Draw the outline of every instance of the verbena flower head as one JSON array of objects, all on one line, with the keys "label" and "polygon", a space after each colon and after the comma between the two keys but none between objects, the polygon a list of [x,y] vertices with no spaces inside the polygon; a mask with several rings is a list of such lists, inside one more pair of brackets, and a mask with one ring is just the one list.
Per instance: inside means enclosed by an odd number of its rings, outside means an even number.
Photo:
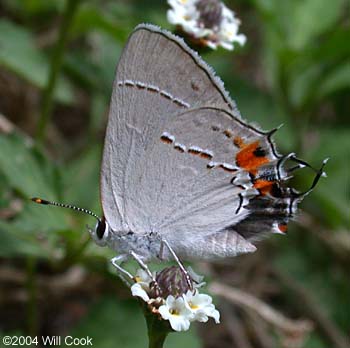
[{"label": "verbena flower head", "polygon": [[139,297],[147,304],[150,311],[160,319],[167,320],[174,331],[185,331],[189,329],[190,323],[194,321],[205,322],[211,317],[219,324],[220,315],[212,302],[212,298],[208,295],[199,293],[199,287],[204,283],[198,284],[191,279],[200,279],[200,277],[194,274],[192,270],[190,272],[191,277],[190,284],[184,272],[177,266],[172,266],[164,269],[155,275],[155,282],[151,279],[147,273],[142,270],[138,270],[135,277],[135,283],[131,287],[132,295]]},{"label": "verbena flower head", "polygon": [[167,13],[168,21],[172,24],[176,25],[184,32],[203,45],[215,49],[220,46],[233,51],[235,42],[243,46],[246,40],[245,35],[238,33],[240,22],[235,16],[233,11],[227,8],[223,3],[218,0],[168,0],[168,4],[172,7]]}]

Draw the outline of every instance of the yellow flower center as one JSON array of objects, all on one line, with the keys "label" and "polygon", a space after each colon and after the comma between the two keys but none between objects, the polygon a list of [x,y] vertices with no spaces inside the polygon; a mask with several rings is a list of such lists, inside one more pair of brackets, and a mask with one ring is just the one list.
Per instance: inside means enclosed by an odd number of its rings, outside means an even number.
[{"label": "yellow flower center", "polygon": [[196,305],[194,305],[191,301],[189,304],[192,310],[193,309],[197,309],[200,307]]},{"label": "yellow flower center", "polygon": [[179,316],[179,314],[180,314],[178,310],[174,309],[172,309],[171,308],[170,313],[175,316]]}]

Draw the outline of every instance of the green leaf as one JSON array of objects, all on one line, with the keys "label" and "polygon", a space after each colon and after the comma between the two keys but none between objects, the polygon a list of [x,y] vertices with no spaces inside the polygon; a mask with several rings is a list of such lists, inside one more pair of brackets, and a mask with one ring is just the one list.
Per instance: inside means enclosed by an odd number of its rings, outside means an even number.
[{"label": "green leaf", "polygon": [[289,67],[288,75],[290,76],[289,83],[289,99],[291,103],[296,109],[301,109],[310,99],[311,101],[315,94],[320,85],[320,80],[322,80],[324,71],[324,65],[319,62],[315,61],[311,61],[303,56],[297,60],[292,63]]},{"label": "green leaf", "polygon": [[295,5],[294,11],[291,15],[289,38],[290,45],[292,49],[300,50],[306,47],[306,45],[310,44],[313,39],[335,25],[340,16],[345,5],[344,0],[335,0],[331,1],[325,0],[304,0],[298,1],[292,0]]},{"label": "green leaf", "polygon": [[99,67],[91,61],[90,51],[83,50],[76,51],[71,51],[66,53],[64,59],[64,69],[67,74],[73,80],[75,84],[87,91],[95,92],[95,90],[100,90],[101,86],[98,75],[99,71]]},{"label": "green leaf", "polygon": [[[136,299],[126,301],[122,301],[109,297],[105,297],[93,306],[86,317],[78,325],[71,333],[73,337],[84,337],[88,336],[92,338],[93,345],[100,348],[120,347],[121,348],[143,348],[147,346],[147,336],[146,323]],[[171,334],[167,339],[165,343],[165,348],[185,347],[198,348],[200,347],[199,341],[193,331]]]},{"label": "green leaf", "polygon": [[324,77],[323,82],[320,86],[318,93],[318,97],[321,98],[338,91],[342,89],[346,88],[350,89],[350,60],[341,65],[337,66],[330,72]]},{"label": "green leaf", "polygon": [[48,162],[41,164],[35,154],[36,151],[33,146],[30,140],[26,139],[15,133],[10,134],[0,134],[0,170],[6,178],[10,186],[22,193],[25,197],[43,196],[53,200],[56,196],[52,187],[52,182],[49,181],[47,175],[50,168]]},{"label": "green leaf", "polygon": [[95,136],[105,131],[106,124],[105,120],[104,115],[108,115],[108,110],[109,106],[110,96],[102,93],[95,93],[91,101],[90,118],[90,132],[91,136]]},{"label": "green leaf", "polygon": [[315,163],[320,163],[325,157],[331,157],[325,168],[327,174],[327,178],[320,178],[322,179],[312,194],[313,198],[318,200],[322,212],[318,212],[321,217],[327,220],[329,224],[336,226],[349,224],[349,197],[350,193],[348,167],[350,168],[349,152],[350,144],[350,132],[346,128],[342,129],[321,129],[319,136],[319,141],[318,146],[312,147],[306,155],[310,162]]},{"label": "green leaf", "polygon": [[8,207],[10,204],[10,189],[7,182],[6,178],[2,172],[0,170],[0,184],[1,182],[0,189],[0,209]]},{"label": "green leaf", "polygon": [[287,72],[289,80],[289,84],[288,88],[289,94],[289,99],[292,105],[298,110],[309,107],[315,107],[315,105],[320,99],[338,91],[350,87],[350,61],[344,61],[334,53],[332,57],[329,53],[324,57],[321,50],[318,48],[305,53],[297,55],[287,66]]},{"label": "green leaf", "polygon": [[257,6],[261,12],[266,23],[267,30],[271,33],[274,33],[279,39],[279,43],[286,48],[298,51],[302,50],[313,44],[315,39],[333,27],[340,18],[342,12],[346,5],[344,0],[335,0],[331,2],[327,0],[255,0]]},{"label": "green leaf", "polygon": [[43,257],[48,256],[47,249],[40,246],[36,239],[31,236],[25,235],[22,231],[15,227],[11,224],[0,221],[0,233],[1,237],[0,250],[0,257],[24,256],[22,255],[31,256]]},{"label": "green leaf", "polygon": [[340,61],[346,59],[350,56],[350,45],[348,44],[350,35],[350,28],[340,26],[333,29],[333,31],[328,34],[324,36],[322,42],[319,42],[319,45],[313,47],[313,58],[314,60],[335,61]]},{"label": "green leaf", "polygon": [[81,51],[79,52],[68,52],[65,58],[65,69],[78,83],[88,87],[92,92],[96,94],[98,93],[104,96],[106,100],[106,106],[108,105],[110,96],[112,90],[112,86],[115,75],[115,69],[121,50],[121,46],[114,37],[101,31],[92,31],[87,34],[92,45],[92,52]]},{"label": "green leaf", "polygon": [[51,206],[39,205],[29,200],[25,202],[23,210],[11,224],[15,228],[16,228],[23,233],[32,234],[43,233],[50,239],[52,235],[54,242],[56,237],[54,232],[69,229],[70,225],[68,222],[69,213],[73,214],[73,212],[57,207]]},{"label": "green leaf", "polygon": [[63,174],[64,197],[67,202],[96,211],[100,210],[99,183],[100,167],[102,150],[100,146],[94,146],[89,149],[73,160],[67,165]]},{"label": "green leaf", "polygon": [[[49,69],[49,63],[47,57],[36,47],[33,35],[26,29],[4,19],[0,19],[0,65],[4,66],[34,85],[40,88],[44,88],[47,82],[47,78]],[[61,76],[58,80],[55,92],[55,98],[60,102],[68,104],[73,102],[74,98],[72,89],[68,81]]]},{"label": "green leaf", "polygon": [[43,0],[2,0],[7,8],[13,11],[18,15],[20,13],[21,15],[28,16],[39,15],[37,14],[44,15],[48,12],[56,11],[62,7],[62,0],[49,0],[51,1]]},{"label": "green leaf", "polygon": [[18,192],[28,200],[25,200],[23,209],[15,218],[11,223],[11,227],[24,233],[50,232],[68,228],[67,217],[69,212],[55,207],[40,206],[29,200],[29,198],[37,196],[53,200],[57,199],[57,194],[55,189],[56,173],[56,169],[33,145],[30,139],[16,133],[0,134],[0,172],[5,178],[8,186]]},{"label": "green leaf", "polygon": [[115,68],[121,53],[121,46],[114,38],[107,34],[99,32],[93,32],[90,36],[91,41],[94,42],[94,50],[93,61],[97,68],[97,80],[100,86],[100,90],[108,95],[112,94],[111,93],[114,77],[115,79]]},{"label": "green leaf", "polygon": [[34,203],[28,200],[23,202],[24,204],[21,212],[20,212],[8,222],[0,222],[0,233],[1,237],[0,256],[21,256],[25,255],[36,256],[40,258],[48,258],[57,252],[58,243],[62,241],[61,233],[56,233],[69,228],[68,219],[68,212],[64,210],[55,207],[41,206]]},{"label": "green leaf", "polygon": [[123,4],[119,2],[114,4],[113,2],[102,5],[100,4],[94,4],[90,2],[85,2],[80,6],[79,11],[75,19],[72,32],[76,35],[82,35],[80,34],[96,31],[106,34],[114,38],[117,42],[124,42],[131,31],[132,31],[133,27],[129,22],[125,20],[128,17],[132,16],[131,8],[127,3]]}]

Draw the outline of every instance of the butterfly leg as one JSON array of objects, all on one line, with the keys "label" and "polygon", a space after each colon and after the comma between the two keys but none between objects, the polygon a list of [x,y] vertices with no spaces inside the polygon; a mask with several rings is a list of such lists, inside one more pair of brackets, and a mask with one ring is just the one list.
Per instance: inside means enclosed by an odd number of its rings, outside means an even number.
[{"label": "butterfly leg", "polygon": [[162,259],[164,255],[164,246],[166,246],[169,251],[178,265],[181,270],[185,276],[186,277],[186,281],[190,289],[193,290],[193,285],[192,280],[184,265],[183,264],[169,244],[165,239],[162,239],[161,242],[159,255],[160,259]]},{"label": "butterfly leg", "polygon": [[127,254],[122,254],[115,257],[110,260],[113,265],[117,270],[118,271],[118,275],[123,282],[129,287],[134,283],[134,277],[126,270],[122,267],[121,268],[121,264],[127,260],[128,256]]},{"label": "butterfly leg", "polygon": [[[327,176],[325,172],[323,170],[325,166],[328,161],[328,158],[327,158],[325,159],[324,159],[321,166],[319,170],[316,171],[316,174],[312,183],[308,190],[305,191],[300,193],[294,193],[295,198],[296,197],[300,197],[302,198],[306,196],[314,189],[321,177],[325,177]],[[312,168],[311,165],[310,167]]]},{"label": "butterfly leg", "polygon": [[143,261],[141,257],[133,251],[130,251],[129,253],[131,257],[133,257],[137,262],[140,266],[148,275],[155,283],[156,281],[152,273],[148,267]]},{"label": "butterfly leg", "polygon": [[144,262],[140,256],[133,251],[130,251],[129,254],[132,258],[133,257],[140,266],[148,275],[152,280],[154,286],[159,294],[161,294],[161,290],[159,285],[154,276],[148,267]]}]

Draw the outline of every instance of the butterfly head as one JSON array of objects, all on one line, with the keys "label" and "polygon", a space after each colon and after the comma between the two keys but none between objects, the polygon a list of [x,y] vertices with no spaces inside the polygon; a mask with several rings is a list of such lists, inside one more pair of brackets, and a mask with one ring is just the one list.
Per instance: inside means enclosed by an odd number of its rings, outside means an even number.
[{"label": "butterfly head", "polygon": [[94,229],[89,229],[89,231],[94,241],[100,246],[104,246],[108,243],[107,242],[110,232],[110,228],[105,218],[103,216],[102,218],[98,220],[96,224]]}]

